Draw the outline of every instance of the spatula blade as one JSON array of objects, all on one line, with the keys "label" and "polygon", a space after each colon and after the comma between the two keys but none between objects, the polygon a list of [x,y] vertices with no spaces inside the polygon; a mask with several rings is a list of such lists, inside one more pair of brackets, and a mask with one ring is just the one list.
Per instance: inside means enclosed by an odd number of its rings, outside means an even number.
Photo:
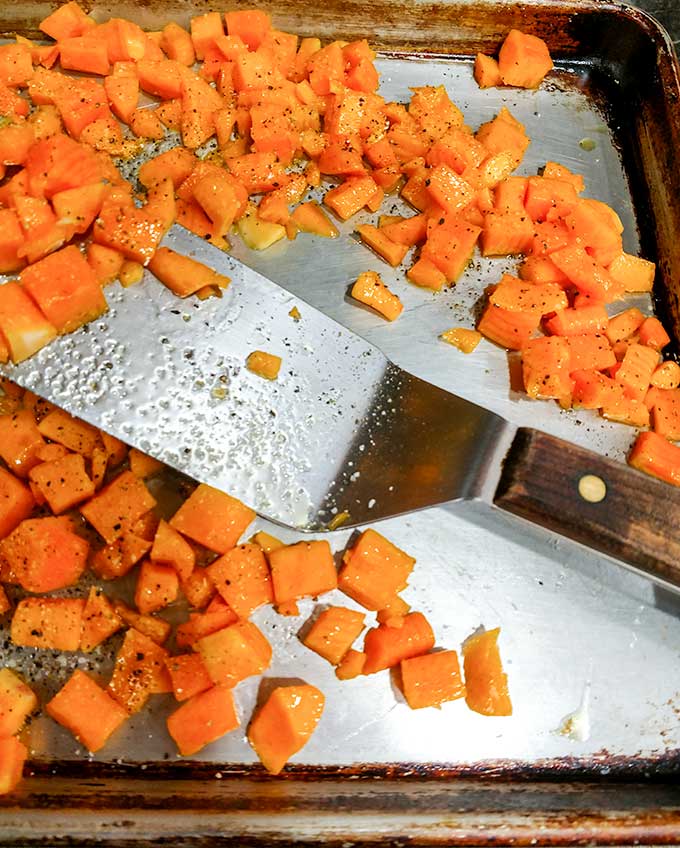
[{"label": "spatula blade", "polygon": [[[26,362],[4,368],[5,375],[72,413],[194,478],[231,493],[271,520],[301,529],[324,528],[338,512],[349,512],[348,524],[355,524],[478,494],[486,476],[499,464],[498,445],[508,443],[509,425],[498,416],[409,375],[389,362],[378,349],[251,269],[182,228],[173,227],[164,244],[204,262],[233,280],[222,298],[179,300],[148,274],[139,286],[108,291],[109,313],[75,333],[60,338]],[[279,379],[269,382],[245,369],[246,356],[257,348],[283,357]]]}]

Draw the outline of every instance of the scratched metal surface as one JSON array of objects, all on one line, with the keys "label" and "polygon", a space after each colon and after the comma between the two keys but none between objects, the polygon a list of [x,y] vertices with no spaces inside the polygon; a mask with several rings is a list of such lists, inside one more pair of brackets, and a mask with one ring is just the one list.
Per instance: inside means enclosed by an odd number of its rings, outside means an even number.
[{"label": "scratched metal surface", "polygon": [[[274,660],[265,678],[302,678],[321,687],[328,702],[316,735],[292,762],[311,765],[396,764],[482,765],[497,760],[564,763],[572,758],[601,762],[605,774],[611,755],[660,757],[680,746],[680,684],[677,669],[680,621],[676,599],[592,554],[472,506],[433,509],[382,523],[379,529],[418,559],[405,599],[430,617],[440,647],[457,647],[480,626],[502,626],[501,649],[508,669],[514,717],[489,719],[470,712],[462,701],[446,704],[439,710],[409,711],[386,673],[339,684],[328,664],[301,646],[296,634],[314,609],[314,601],[303,601],[299,618],[283,618],[266,609],[253,616],[274,644]],[[473,356],[465,357],[437,341],[437,333],[456,324],[472,325],[475,306],[485,285],[498,279],[503,263],[476,260],[456,288],[436,296],[407,285],[401,271],[391,272],[357,243],[344,238],[334,242],[302,237],[257,255],[236,244],[233,253],[378,346],[399,365],[447,389],[489,406],[517,424],[530,424],[607,454],[622,458],[632,438],[631,430],[607,424],[588,414],[562,413],[552,405],[527,402],[510,391],[505,353],[484,342]],[[536,93],[479,91],[472,81],[470,64],[456,61],[418,61],[383,58],[382,94],[405,101],[409,85],[444,83],[474,128],[506,104],[526,125],[533,142],[520,173],[532,173],[550,157],[584,172],[588,193],[612,203],[626,225],[626,250],[638,248],[634,212],[622,165],[603,116],[569,73],[556,77],[554,84]],[[170,697],[156,697],[149,708],[131,720],[95,759],[137,763],[176,758],[162,720],[172,708]],[[47,693],[55,691],[74,666],[107,672],[111,650],[91,656],[47,657],[39,652],[13,649],[2,639],[0,647],[4,663],[21,668]],[[404,314],[393,326],[350,303],[344,293],[357,272],[374,266],[404,301]],[[39,759],[78,759],[84,753],[68,733],[42,716],[28,728],[33,755]],[[219,765],[256,762],[242,732],[236,731],[205,749],[195,758]],[[250,680],[237,687],[236,700],[244,726],[256,701],[259,682]],[[334,550],[341,550],[350,534],[336,531],[330,538]],[[572,733],[560,732],[568,715],[578,712]],[[322,602],[354,605],[344,596],[327,595]],[[589,153],[579,143],[586,138],[596,142]],[[348,235],[356,222],[342,227]],[[295,536],[276,530],[287,540]]]}]

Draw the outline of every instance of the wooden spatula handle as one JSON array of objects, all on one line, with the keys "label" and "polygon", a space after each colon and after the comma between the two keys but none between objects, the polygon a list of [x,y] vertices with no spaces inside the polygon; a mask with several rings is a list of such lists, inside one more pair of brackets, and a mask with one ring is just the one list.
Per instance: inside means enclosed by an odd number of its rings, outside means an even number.
[{"label": "wooden spatula handle", "polygon": [[650,477],[620,462],[613,461],[543,433],[529,429],[519,429],[505,460],[501,479],[493,501],[498,507],[633,566],[658,580],[680,587],[680,489]]}]

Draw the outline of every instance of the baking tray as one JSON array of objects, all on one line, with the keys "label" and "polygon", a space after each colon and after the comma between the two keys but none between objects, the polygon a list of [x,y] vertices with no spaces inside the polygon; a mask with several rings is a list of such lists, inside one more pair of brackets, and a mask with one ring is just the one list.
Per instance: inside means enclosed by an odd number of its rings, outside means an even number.
[{"label": "baking tray", "polygon": [[[254,617],[274,639],[275,660],[266,678],[305,678],[327,694],[327,707],[317,733],[281,778],[266,778],[241,734],[230,734],[188,762],[178,759],[163,726],[171,699],[158,698],[95,757],[85,755],[67,732],[40,717],[28,728],[32,759],[28,777],[14,797],[0,800],[0,844],[154,843],[363,842],[438,844],[617,842],[680,842],[680,746],[678,653],[680,600],[585,550],[472,505],[434,509],[382,523],[379,529],[418,559],[406,599],[430,618],[440,646],[457,648],[478,626],[502,626],[501,649],[506,662],[515,710],[513,718],[483,718],[456,701],[437,710],[409,711],[385,674],[338,684],[329,665],[300,646],[296,633],[316,605],[305,601],[296,620],[261,611]],[[382,94],[403,101],[410,85],[443,83],[474,127],[506,105],[524,122],[533,141],[519,173],[532,173],[550,157],[584,173],[588,194],[610,202],[625,221],[625,249],[658,260],[655,306],[678,342],[680,338],[680,171],[674,162],[680,143],[678,67],[669,40],[651,18],[629,6],[604,2],[530,2],[511,6],[476,2],[326,2],[320,10],[309,2],[232,3],[267,8],[280,28],[326,38],[366,38],[381,47]],[[584,413],[561,413],[553,404],[529,402],[510,390],[506,353],[485,343],[468,358],[437,342],[437,334],[455,324],[471,324],[484,286],[498,279],[503,263],[477,260],[454,289],[437,295],[420,291],[389,271],[349,237],[331,243],[303,237],[259,255],[234,245],[236,255],[382,348],[396,363],[437,384],[492,408],[518,424],[527,424],[622,459],[634,433]],[[546,38],[558,68],[539,92],[479,90],[471,79],[471,58],[477,50],[493,52],[512,25]],[[388,326],[344,297],[348,284],[366,267],[376,267],[404,300],[404,315]],[[94,6],[97,16],[126,15],[149,29],[211,9],[209,3],[124,2]],[[107,656],[76,657],[59,668],[0,640],[2,659],[25,669],[46,694],[56,690],[74,666],[106,668]],[[54,6],[31,2],[0,7],[0,31],[34,34],[39,20]],[[244,724],[257,697],[259,681],[247,681],[236,692]],[[336,531],[330,541],[340,551],[350,534]],[[357,221],[342,227],[349,236]]]}]

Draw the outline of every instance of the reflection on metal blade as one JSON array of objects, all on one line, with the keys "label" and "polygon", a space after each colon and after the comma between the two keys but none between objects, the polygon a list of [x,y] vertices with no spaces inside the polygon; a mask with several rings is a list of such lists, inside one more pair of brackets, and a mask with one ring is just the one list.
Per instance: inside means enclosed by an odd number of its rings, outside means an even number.
[{"label": "reflection on metal blade", "polygon": [[[179,300],[147,273],[142,285],[110,293],[108,314],[72,335],[61,337],[28,361],[5,370],[9,377],[62,407],[196,479],[233,493],[271,520],[297,527],[326,525],[338,510],[349,510],[353,522],[393,514],[453,499],[469,482],[461,468],[473,452],[478,433],[502,420],[398,370],[373,346],[254,271],[181,228],[174,227],[165,242],[233,278],[222,298]],[[283,363],[278,380],[268,382],[245,369],[246,356],[255,348],[281,355]],[[461,434],[461,452],[452,451],[451,439]],[[296,306],[302,318],[294,320],[290,313]]]}]

